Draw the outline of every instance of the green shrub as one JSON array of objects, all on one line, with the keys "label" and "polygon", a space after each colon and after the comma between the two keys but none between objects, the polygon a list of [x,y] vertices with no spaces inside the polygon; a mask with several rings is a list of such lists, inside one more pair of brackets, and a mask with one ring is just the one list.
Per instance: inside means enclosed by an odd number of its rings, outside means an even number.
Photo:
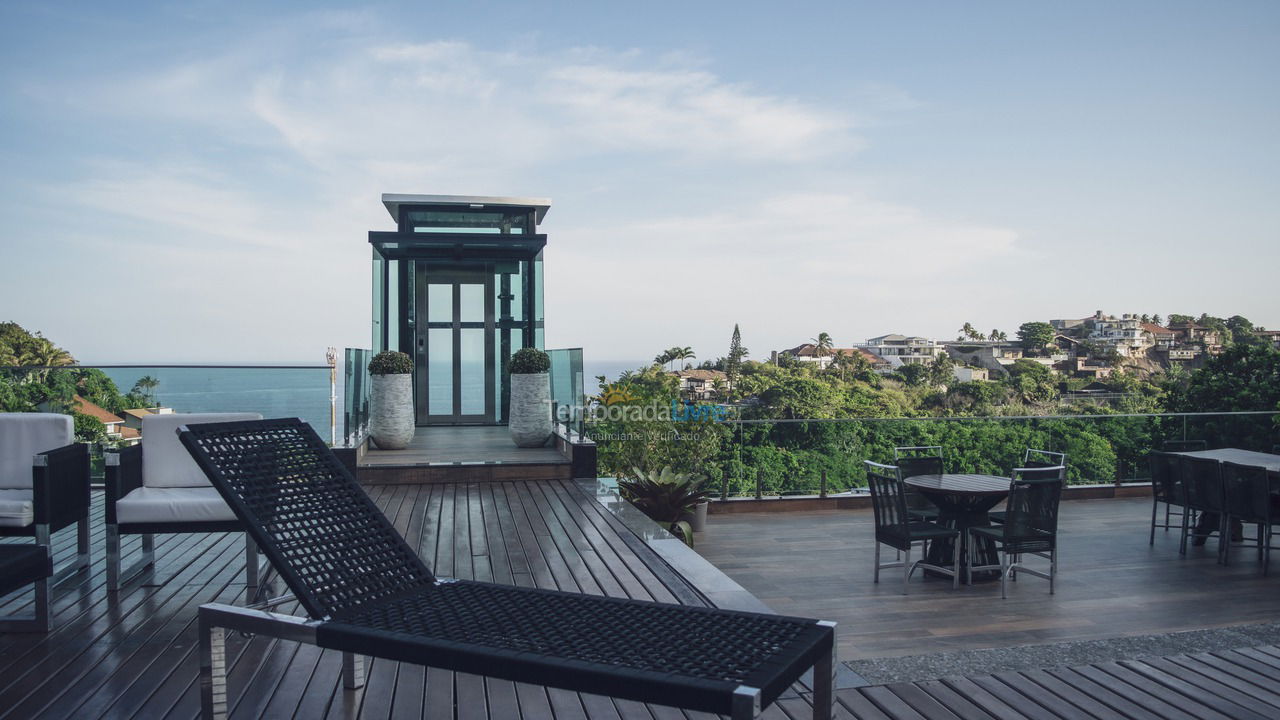
[{"label": "green shrub", "polygon": [[547,353],[536,348],[528,347],[519,350],[513,354],[510,365],[510,374],[538,374],[548,372],[550,367],[550,359]]},{"label": "green shrub", "polygon": [[377,354],[369,363],[368,369],[371,374],[376,375],[409,374],[413,369],[413,363],[408,354],[396,351],[384,351]]}]

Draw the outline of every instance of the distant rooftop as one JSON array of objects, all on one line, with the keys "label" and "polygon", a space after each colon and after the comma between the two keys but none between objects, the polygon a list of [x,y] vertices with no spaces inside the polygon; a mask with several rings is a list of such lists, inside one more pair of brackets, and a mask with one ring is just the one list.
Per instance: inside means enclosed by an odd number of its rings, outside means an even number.
[{"label": "distant rooftop", "polygon": [[536,210],[536,221],[541,223],[551,203],[550,198],[478,196],[409,194],[383,193],[382,202],[394,220],[399,221],[399,206],[404,205],[411,205],[455,207],[461,205],[471,206],[477,209],[488,207],[502,207],[531,208]]}]

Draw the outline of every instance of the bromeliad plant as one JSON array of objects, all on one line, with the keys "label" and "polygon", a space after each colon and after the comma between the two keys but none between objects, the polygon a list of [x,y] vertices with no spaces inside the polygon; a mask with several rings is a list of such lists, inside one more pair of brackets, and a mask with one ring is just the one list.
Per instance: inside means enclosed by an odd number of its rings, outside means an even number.
[{"label": "bromeliad plant", "polygon": [[693,530],[685,517],[693,513],[697,505],[712,498],[713,491],[703,486],[702,478],[693,474],[674,472],[669,465],[657,473],[633,468],[634,479],[619,479],[618,484],[621,495],[651,519],[665,527],[691,547],[693,543]]}]

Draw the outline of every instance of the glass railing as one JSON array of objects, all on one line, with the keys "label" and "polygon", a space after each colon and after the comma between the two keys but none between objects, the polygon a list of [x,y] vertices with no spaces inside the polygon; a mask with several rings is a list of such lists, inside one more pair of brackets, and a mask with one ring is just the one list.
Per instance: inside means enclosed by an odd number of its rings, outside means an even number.
[{"label": "glass railing", "polygon": [[1066,453],[1068,484],[1119,484],[1149,481],[1147,455],[1168,440],[1201,440],[1208,447],[1235,447],[1271,452],[1280,440],[1280,411],[1226,413],[1104,414],[1004,417],[885,418],[802,420],[728,419],[691,424],[674,421],[627,424],[588,424],[587,431],[598,443],[602,476],[624,472],[639,459],[703,475],[723,497],[791,497],[856,492],[865,487],[864,460],[893,463],[895,446],[941,446],[947,471],[1006,475],[1021,462],[1027,447]]},{"label": "glass railing", "polygon": [[367,368],[372,356],[372,350],[357,348],[346,348],[344,352],[343,415],[343,444],[347,447],[355,447],[361,443],[368,434],[370,411],[369,397],[370,391],[370,375]]},{"label": "glass railing", "polygon": [[583,353],[581,348],[547,350],[551,360],[550,375],[550,383],[551,397],[557,422],[567,425],[577,431],[581,431],[583,420],[582,410],[586,402],[584,387]]},{"label": "glass railing", "polygon": [[230,365],[122,364],[114,365],[0,368],[0,412],[55,412],[77,415],[77,437],[93,443],[95,476],[101,477],[101,451],[139,442],[142,418],[152,412],[199,413],[226,412],[256,412],[267,418],[298,417],[310,424],[328,442],[336,439],[336,407],[340,401],[334,368],[329,365]]}]

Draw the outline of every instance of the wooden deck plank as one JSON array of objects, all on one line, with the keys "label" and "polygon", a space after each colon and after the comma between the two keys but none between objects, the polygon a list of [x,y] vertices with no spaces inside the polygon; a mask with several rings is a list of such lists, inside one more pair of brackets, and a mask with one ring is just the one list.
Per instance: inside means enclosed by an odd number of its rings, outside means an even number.
[{"label": "wooden deck plank", "polygon": [[961,703],[959,707],[952,707],[939,701],[914,683],[896,683],[884,686],[887,690],[909,705],[913,710],[928,720],[985,720],[990,717],[968,703]]},{"label": "wooden deck plank", "polygon": [[1160,705],[1168,709],[1162,709],[1161,713],[1171,718],[1184,711],[1186,717],[1207,720],[1229,720],[1230,716],[1219,711],[1218,703],[1206,704],[1189,695],[1182,694],[1161,684],[1144,675],[1116,662],[1106,662],[1092,664],[1089,669],[1096,669],[1119,680],[1128,685],[1141,690],[1148,695],[1158,700]]},{"label": "wooden deck plank", "polygon": [[1273,718],[1276,714],[1276,708],[1255,698],[1242,688],[1243,683],[1224,683],[1199,672],[1191,671],[1167,658],[1147,658],[1141,661],[1121,661],[1125,666],[1152,677],[1183,694],[1210,699],[1206,704],[1213,704],[1217,707],[1230,709],[1228,714],[1244,719],[1250,718]]},{"label": "wooden deck plank", "polygon": [[1132,693],[1128,696],[1121,695],[1093,680],[1083,675],[1064,668],[1045,671],[1058,681],[1103,704],[1117,716],[1133,720],[1154,720],[1167,716],[1158,714],[1142,704],[1138,694]]},{"label": "wooden deck plank", "polygon": [[1277,678],[1264,675],[1253,670],[1207,653],[1201,654],[1173,656],[1166,659],[1199,674],[1235,688],[1240,691],[1265,702],[1276,708],[1276,712],[1280,715],[1280,693],[1275,690],[1280,684],[1276,683]]}]

